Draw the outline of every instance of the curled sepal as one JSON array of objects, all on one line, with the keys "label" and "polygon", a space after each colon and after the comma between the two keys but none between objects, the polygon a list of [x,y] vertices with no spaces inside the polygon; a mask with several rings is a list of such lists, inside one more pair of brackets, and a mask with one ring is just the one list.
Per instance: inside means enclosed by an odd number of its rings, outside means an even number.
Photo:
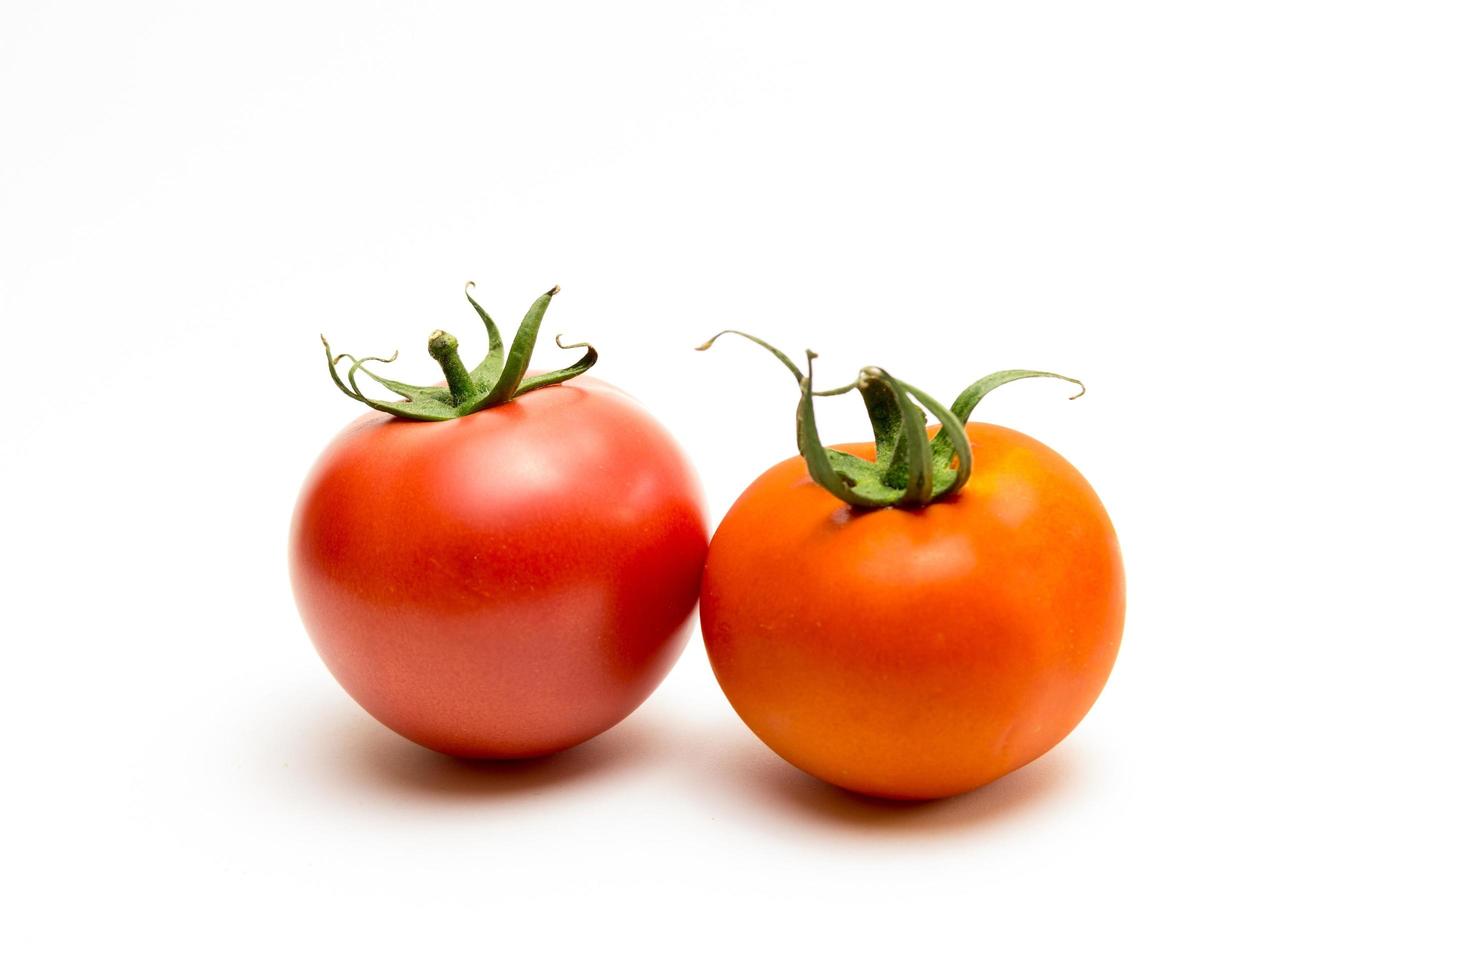
[{"label": "curled sepal", "polygon": [[517,396],[534,389],[560,383],[586,372],[598,361],[598,354],[596,349],[586,342],[568,344],[563,342],[562,335],[556,335],[555,340],[558,347],[564,350],[585,349],[586,353],[580,359],[570,366],[524,379],[515,391]]},{"label": "curled sepal", "polygon": [[800,384],[805,376],[792,359],[782,351],[765,341],[751,334],[736,330],[727,329],[717,333],[695,348],[696,351],[705,351],[710,349],[717,339],[727,335],[739,336],[755,344],[768,351],[780,361]]},{"label": "curled sepal", "polygon": [[1027,378],[1042,377],[1059,379],[1078,385],[1079,391],[1068,400],[1074,400],[1085,394],[1086,388],[1080,380],[1050,372],[1023,370],[1007,370],[993,373],[982,378],[968,387],[953,401],[951,410],[963,422],[967,422],[971,413],[985,395],[999,387],[1014,381]]},{"label": "curled sepal", "polygon": [[477,385],[483,388],[489,388],[499,376],[504,360],[504,347],[498,328],[490,316],[471,294],[470,290],[476,287],[475,282],[470,281],[465,284],[465,296],[481,320],[486,329],[488,342],[487,353],[480,363],[469,373]]},{"label": "curled sepal", "polygon": [[[855,382],[829,391],[813,392],[812,365],[817,355],[807,350],[807,369],[805,373],[783,352],[759,338],[730,329],[715,335],[696,349],[707,350],[719,337],[729,333],[750,340],[776,357],[795,376],[801,392],[796,414],[797,444],[813,481],[851,506],[866,508],[927,503],[934,489],[934,467],[926,436],[924,415],[909,397],[910,389],[879,368],[866,368]],[[876,439],[881,440],[884,455],[876,462],[822,446],[815,415],[815,397],[839,394],[858,388],[868,406],[880,406],[872,419]],[[903,477],[891,486],[889,476],[896,469],[901,469]]]},{"label": "curled sepal", "polygon": [[[1048,372],[1008,371],[989,375],[965,390],[951,407],[876,367],[864,368],[854,383],[825,391],[813,391],[812,365],[816,355],[808,350],[805,374],[781,350],[750,334],[727,329],[695,349],[705,350],[726,333],[742,336],[772,353],[795,376],[801,390],[796,415],[798,449],[814,482],[850,506],[868,508],[892,506],[921,507],[963,488],[973,470],[973,450],[964,425],[976,405],[990,390],[1024,377],[1054,377],[1082,385],[1077,380]],[[815,416],[815,397],[843,394],[856,387],[863,398],[874,433],[874,461],[822,446]],[[928,437],[926,410],[939,421],[939,431],[932,440]]]},{"label": "curled sepal", "polygon": [[[890,458],[886,469],[880,459],[878,466],[883,472],[882,481],[886,487],[903,491],[897,502],[902,505],[924,505],[932,499],[934,487],[934,469],[925,427],[926,419],[921,409],[915,405],[904,385],[881,368],[867,367],[860,372],[857,386],[870,410],[875,406],[881,406],[886,413],[897,411],[897,420],[885,419],[885,425],[881,425],[878,418],[870,415],[876,435],[881,428],[887,428],[892,445],[889,451]],[[884,391],[884,396],[874,397],[868,393],[875,388]]]},{"label": "curled sepal", "polygon": [[[992,373],[980,379],[962,391],[952,404],[950,411],[960,424],[960,432],[980,401],[989,393],[999,387],[1017,380],[1039,377],[1060,379],[1077,385],[1079,390],[1070,400],[1081,397],[1086,391],[1085,385],[1077,379],[1050,372],[1014,369]],[[957,435],[951,436],[943,430],[934,440],[935,456],[953,453],[957,447],[968,440]]]},{"label": "curled sepal", "polygon": [[801,393],[797,411],[798,448],[807,464],[808,472],[814,482],[845,502],[856,507],[880,507],[899,503],[905,492],[883,484],[881,471],[874,463],[843,453],[827,450],[822,446],[816,423],[810,366],[816,354],[807,351],[807,373],[798,377]]},{"label": "curled sepal", "polygon": [[559,286],[553,286],[550,290],[538,297],[524,316],[506,356],[504,365],[496,381],[482,396],[485,404],[497,404],[510,399],[518,390],[529,366],[531,353],[537,339],[541,323],[552,297],[559,293]]},{"label": "curled sepal", "polygon": [[[500,404],[529,391],[560,383],[584,373],[596,363],[598,354],[588,343],[564,344],[559,336],[556,343],[563,349],[584,348],[586,352],[574,365],[526,379],[529,362],[550,298],[560,290],[556,286],[538,298],[525,316],[507,355],[494,321],[470,293],[475,283],[466,283],[465,296],[482,321],[487,334],[488,353],[472,371],[466,369],[458,354],[458,339],[439,329],[430,334],[428,349],[444,374],[447,386],[415,386],[383,377],[364,366],[368,363],[390,363],[397,358],[358,358],[345,354],[334,355],[323,336],[331,379],[344,394],[373,408],[401,418],[424,421],[436,421],[459,417]],[[355,379],[359,371],[405,400],[396,402],[373,398],[364,393]],[[344,358],[352,363],[344,381],[337,367]]]},{"label": "curled sepal", "polygon": [[865,404],[875,441],[876,466],[884,473],[885,482],[900,489],[908,484],[905,468],[895,457],[903,434],[904,418],[899,395],[891,384],[877,383],[864,372],[859,375],[856,386]]},{"label": "curled sepal", "polygon": [[[968,480],[972,466],[972,452],[964,434],[964,427],[952,411],[930,395],[896,378],[879,368],[869,367],[862,371],[856,386],[866,401],[875,432],[877,464],[885,488],[902,490],[897,505],[923,506],[959,488]],[[942,431],[958,449],[940,447],[937,440],[931,442],[927,436],[925,408],[939,420]],[[885,461],[884,442],[889,446]]]},{"label": "curled sepal", "polygon": [[941,432],[927,445],[934,470],[932,499],[937,499],[960,488],[968,481],[973,465],[973,453],[962,422],[952,410],[921,390],[905,385],[902,389],[940,420]]},{"label": "curled sepal", "polygon": [[[419,388],[383,378],[363,366],[367,362],[390,363],[397,358],[397,353],[388,358],[359,358],[346,354],[334,355],[324,335],[322,339],[332,380],[344,394],[373,408],[401,418],[423,421],[440,420],[455,417],[455,409],[448,401],[448,391],[444,389],[431,389]],[[362,392],[354,377],[360,370],[384,387],[406,397],[404,402],[392,402],[371,398]],[[352,362],[346,383],[338,374],[337,365],[343,358]]]}]

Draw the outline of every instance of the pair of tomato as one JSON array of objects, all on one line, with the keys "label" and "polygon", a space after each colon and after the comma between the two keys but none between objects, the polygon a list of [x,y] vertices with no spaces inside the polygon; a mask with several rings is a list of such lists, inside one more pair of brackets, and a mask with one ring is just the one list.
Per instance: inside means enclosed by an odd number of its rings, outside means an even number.
[{"label": "pair of tomato", "polygon": [[[455,339],[437,331],[429,345],[448,383],[420,388],[382,378],[355,357],[344,381],[328,348],[328,364],[341,390],[380,411],[350,424],[323,453],[301,492],[291,532],[291,577],[305,626],[334,677],[379,722],[424,746],[458,756],[504,758],[544,755],[589,739],[623,719],[655,689],[686,642],[696,602],[713,671],[739,716],[775,752],[809,773],[860,793],[897,798],[932,798],[964,792],[1025,764],[1055,745],[1086,713],[1107,679],[1121,636],[1124,582],[1116,539],[1103,506],[1081,475],[1055,452],[1017,431],[962,421],[987,390],[1033,372],[1011,372],[979,382],[950,409],[875,368],[855,382],[874,420],[875,443],[827,449],[816,436],[814,397],[809,375],[775,351],[798,381],[801,455],[770,468],[740,496],[708,544],[695,472],[658,422],[619,389],[579,375],[597,360],[591,348],[569,369],[532,376],[525,369],[552,291],[537,299],[508,350],[490,317],[470,298],[488,333],[489,354],[472,372],[459,361]],[[356,383],[362,371],[404,400],[372,400]],[[922,406],[941,421],[926,430]]]}]

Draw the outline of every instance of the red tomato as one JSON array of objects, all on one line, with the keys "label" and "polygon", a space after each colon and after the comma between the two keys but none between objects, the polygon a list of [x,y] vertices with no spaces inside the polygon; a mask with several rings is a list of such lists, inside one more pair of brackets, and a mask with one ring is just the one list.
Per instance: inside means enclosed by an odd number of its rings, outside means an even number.
[{"label": "red tomato", "polygon": [[[1119,647],[1124,613],[1124,582],[1118,542],[1100,500],[1080,474],[1057,453],[1021,433],[989,424],[969,424],[974,470],[964,489],[921,508],[854,509],[815,484],[800,456],[780,463],[756,480],[734,504],[711,541],[701,599],[703,637],[718,681],[741,718],[772,750],[806,772],[859,793],[902,799],[938,798],[973,789],[1032,761],[1060,741],[1082,718],[1103,688]],[[870,444],[835,447],[871,461],[876,448]]]},{"label": "red tomato", "polygon": [[570,747],[611,727],[637,707],[666,674],[688,637],[707,541],[696,478],[668,434],[628,395],[595,379],[576,378],[458,418],[421,423],[372,413],[349,426],[323,453],[301,492],[291,531],[290,562],[295,594],[306,628],[329,669],[351,696],[384,725],[424,746],[461,757],[532,757]]}]

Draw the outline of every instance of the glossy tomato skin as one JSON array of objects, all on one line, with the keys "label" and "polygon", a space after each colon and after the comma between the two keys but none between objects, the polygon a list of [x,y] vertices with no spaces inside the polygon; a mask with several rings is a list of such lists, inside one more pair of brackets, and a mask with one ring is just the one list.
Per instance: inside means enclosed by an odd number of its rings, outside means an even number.
[{"label": "glossy tomato skin", "polygon": [[[711,541],[701,598],[702,631],[716,677],[738,714],[771,749],[802,770],[851,791],[895,799],[933,799],[972,790],[1030,762],[1058,743],[1082,719],[1102,690],[1119,648],[1124,616],[1124,574],[1114,528],[1093,489],[1064,458],[1034,439],[1004,427],[975,423],[967,426],[974,451],[974,474],[962,491],[922,509],[854,510],[812,483],[800,458],[783,461],[756,480],[735,503]],[[873,446],[838,447],[872,460]]]},{"label": "glossy tomato skin", "polygon": [[438,422],[406,421],[375,413],[355,421],[325,450],[301,490],[291,530],[290,561],[294,593],[306,628],[331,673],[360,705],[389,728],[426,747],[465,758],[535,757],[573,746],[615,725],[641,703],[664,677],[688,638],[708,539],[696,477],[671,438],[629,395],[593,379],[579,378],[458,419]]}]

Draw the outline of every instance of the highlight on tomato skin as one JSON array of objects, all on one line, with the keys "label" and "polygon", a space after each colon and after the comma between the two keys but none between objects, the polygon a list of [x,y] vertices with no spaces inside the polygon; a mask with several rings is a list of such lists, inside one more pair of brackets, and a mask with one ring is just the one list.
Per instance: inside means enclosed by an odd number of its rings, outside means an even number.
[{"label": "highlight on tomato skin", "polygon": [[[722,520],[710,544],[700,601],[702,631],[714,675],[739,717],[778,755],[813,776],[860,794],[903,800],[935,799],[974,790],[1034,760],[1060,742],[1084,718],[1107,682],[1121,642],[1125,604],[1123,568],[1117,538],[1103,505],[1083,476],[1054,450],[1014,430],[967,420],[980,399],[999,386],[1026,377],[1061,377],[1042,372],[1003,372],[983,378],[947,407],[877,368],[867,368],[851,386],[814,393],[809,353],[806,371],[759,339],[796,376],[801,392],[797,415],[800,455],[777,464],[750,485]],[[855,390],[862,394],[873,423],[874,442],[825,448],[816,433],[814,400]],[[924,409],[939,417],[940,425],[925,426]]]},{"label": "highlight on tomato skin", "polygon": [[[702,497],[694,471],[667,431],[633,399],[611,385],[581,375],[597,360],[590,346],[572,367],[539,375],[528,372],[529,356],[553,289],[536,300],[509,350],[501,343],[492,319],[469,297],[487,330],[489,354],[472,372],[458,361],[458,341],[436,330],[429,348],[446,375],[446,386],[414,387],[370,374],[369,360],[326,353],[333,379],[344,392],[378,410],[353,422],[326,448],[304,483],[293,517],[289,551],[293,590],[306,630],[331,673],[360,705],[387,727],[428,748],[464,758],[519,758],[543,755],[579,744],[623,720],[657,687],[688,640],[707,546]],[[363,392],[356,374],[368,374],[404,400],[380,401]],[[353,362],[345,378],[336,369],[343,358]]]}]

